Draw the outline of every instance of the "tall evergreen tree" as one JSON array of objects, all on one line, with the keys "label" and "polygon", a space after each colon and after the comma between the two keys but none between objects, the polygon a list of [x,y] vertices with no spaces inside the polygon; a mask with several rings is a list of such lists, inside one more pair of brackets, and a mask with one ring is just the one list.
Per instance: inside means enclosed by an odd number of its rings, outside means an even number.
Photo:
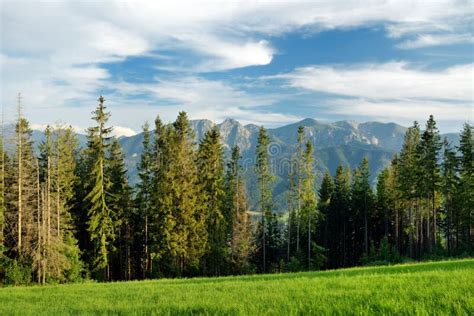
[{"label": "tall evergreen tree", "polygon": [[312,265],[312,248],[316,248],[313,239],[313,234],[316,226],[316,222],[319,218],[319,213],[317,207],[317,199],[315,189],[314,160],[313,146],[311,142],[307,141],[305,148],[301,173],[303,175],[302,179],[301,188],[302,207],[301,208],[301,222],[305,223],[304,231],[306,232],[306,245],[307,253],[306,251],[307,265],[308,269],[310,269]]},{"label": "tall evergreen tree", "polygon": [[250,256],[254,250],[252,243],[252,230],[250,217],[248,213],[248,208],[245,187],[242,175],[242,168],[239,161],[241,159],[239,146],[232,147],[230,160],[227,166],[227,170],[225,180],[226,204],[226,211],[225,216],[230,223],[228,233],[229,237],[231,274],[242,274],[250,272]]},{"label": "tall evergreen tree", "polygon": [[[413,126],[409,128],[405,134],[404,141],[397,164],[398,167],[397,172],[397,181],[405,210],[403,217],[407,218],[406,229],[408,233],[408,252],[411,257],[414,257],[415,253],[415,211],[420,214],[416,217],[421,217],[420,222],[423,222],[419,201],[422,196],[420,191],[422,183],[421,168],[420,141],[420,129],[418,123],[415,121]],[[429,237],[429,231],[425,232]],[[429,221],[427,218],[427,224]]]},{"label": "tall evergreen tree", "polygon": [[140,160],[137,167],[139,182],[137,185],[138,192],[137,190],[136,202],[138,209],[138,225],[136,234],[139,235],[140,244],[139,248],[142,248],[140,264],[143,278],[147,277],[150,273],[150,264],[151,260],[150,255],[149,239],[150,229],[149,219],[153,217],[154,175],[154,157],[152,140],[152,136],[149,128],[149,124],[146,122],[143,126],[143,139],[142,143],[143,149]]},{"label": "tall evergreen tree", "polygon": [[465,123],[460,136],[460,144],[458,149],[461,154],[460,159],[460,193],[458,196],[460,201],[459,205],[461,210],[459,228],[459,237],[464,248],[472,253],[474,250],[474,243],[472,234],[473,230],[474,214],[473,208],[474,202],[474,164],[473,160],[474,154],[474,135],[472,125]]},{"label": "tall evergreen tree", "polygon": [[334,176],[334,189],[331,197],[328,215],[326,220],[328,221],[330,241],[328,242],[329,254],[328,263],[330,267],[345,267],[348,263],[347,259],[348,247],[348,219],[350,207],[350,178],[348,173],[344,169],[342,165],[339,165]]},{"label": "tall evergreen tree", "polygon": [[303,192],[302,188],[304,176],[304,161],[305,157],[304,148],[304,126],[299,126],[297,134],[297,141],[295,157],[295,185],[294,189],[296,191],[294,195],[296,199],[296,212],[295,216],[296,224],[296,252],[299,253],[300,249],[300,237],[301,223],[301,219]]},{"label": "tall evergreen tree", "polygon": [[127,171],[125,164],[125,158],[123,154],[119,143],[117,139],[113,138],[110,144],[110,152],[107,158],[107,171],[110,181],[110,187],[107,193],[107,205],[110,210],[110,214],[113,224],[113,229],[116,233],[116,239],[112,250],[118,250],[113,254],[115,259],[111,277],[115,279],[129,279],[131,272],[131,257],[130,250],[132,239],[130,229],[132,218],[132,212],[131,189],[128,182]]},{"label": "tall evergreen tree", "polygon": [[430,251],[432,247],[436,245],[438,237],[437,230],[437,201],[436,197],[440,186],[440,167],[438,163],[440,157],[439,153],[441,148],[441,142],[439,132],[432,114],[429,116],[425,130],[422,135],[420,144],[421,156],[421,175],[423,192],[428,206],[428,226],[431,233],[428,237],[428,250]]},{"label": "tall evergreen tree", "polygon": [[224,177],[223,148],[220,139],[220,135],[215,125],[210,131],[206,132],[199,145],[197,156],[197,167],[199,171],[198,183],[200,200],[199,202],[201,211],[206,217],[206,228],[208,236],[208,249],[204,259],[204,270],[211,275],[220,275],[225,272],[225,267],[227,256],[227,240],[226,235],[229,222],[224,216]]},{"label": "tall evergreen tree", "polygon": [[328,243],[330,238],[329,233],[329,219],[331,215],[330,210],[331,199],[334,189],[334,185],[333,180],[328,170],[324,174],[321,184],[320,188],[318,192],[319,198],[319,203],[318,207],[321,215],[322,220],[319,224],[318,235],[322,246],[327,249],[328,247]]},{"label": "tall evergreen tree", "polygon": [[103,96],[99,96],[99,105],[93,113],[92,119],[96,122],[96,126],[88,128],[88,145],[87,152],[88,156],[90,184],[89,192],[86,197],[88,204],[88,229],[93,248],[93,269],[97,272],[103,271],[102,277],[106,279],[110,279],[109,268],[109,254],[111,250],[111,245],[115,238],[113,215],[107,203],[108,198],[107,193],[110,187],[110,180],[106,173],[106,156],[109,145],[109,135],[112,129],[106,126],[111,113],[106,112],[105,100]]},{"label": "tall evergreen tree", "polygon": [[36,250],[37,230],[36,219],[38,216],[38,200],[36,175],[38,171],[37,162],[33,152],[32,130],[30,129],[28,121],[20,116],[15,128],[17,136],[16,138],[15,151],[12,162],[13,166],[13,171],[9,178],[7,197],[8,200],[6,218],[7,231],[12,233],[10,234],[12,244],[9,248],[13,250],[17,259],[21,262],[26,264],[30,264]]},{"label": "tall evergreen tree", "polygon": [[362,253],[367,257],[369,254],[369,222],[373,205],[373,194],[369,180],[370,175],[369,172],[369,163],[367,157],[364,158],[358,167],[355,171],[351,197],[352,201],[352,212],[355,237],[355,241],[352,248],[354,252],[352,260],[355,264],[359,260]]},{"label": "tall evergreen tree", "polygon": [[194,147],[194,135],[189,125],[189,121],[185,112],[180,112],[171,130],[165,133],[167,141],[159,152],[162,160],[159,164],[160,172],[160,177],[158,185],[159,199],[158,205],[160,209],[157,215],[160,229],[160,245],[156,253],[160,260],[163,267],[168,266],[170,274],[183,275],[190,274],[198,267],[200,260],[206,249],[207,237],[205,228],[206,216],[198,211],[197,170],[195,160],[196,155]]},{"label": "tall evergreen tree", "polygon": [[257,177],[257,184],[259,192],[259,204],[261,215],[261,222],[259,228],[261,236],[259,238],[261,242],[262,260],[262,271],[266,273],[267,261],[266,254],[267,243],[268,225],[271,225],[272,211],[272,192],[271,185],[274,179],[274,177],[271,172],[270,165],[270,159],[268,149],[270,143],[270,139],[265,128],[261,127],[258,135],[256,151],[256,161],[255,170]]},{"label": "tall evergreen tree", "polygon": [[6,248],[5,245],[4,231],[5,227],[5,215],[6,211],[5,196],[5,184],[6,162],[7,157],[4,148],[4,138],[3,123],[2,121],[0,140],[0,261]]},{"label": "tall evergreen tree", "polygon": [[453,231],[455,231],[455,220],[458,207],[455,197],[457,195],[459,186],[459,177],[457,172],[458,168],[458,161],[456,155],[446,138],[443,144],[444,149],[442,166],[441,169],[442,182],[443,204],[443,210],[445,217],[445,224],[444,222],[446,243],[448,254],[452,253],[454,244],[453,235]]}]

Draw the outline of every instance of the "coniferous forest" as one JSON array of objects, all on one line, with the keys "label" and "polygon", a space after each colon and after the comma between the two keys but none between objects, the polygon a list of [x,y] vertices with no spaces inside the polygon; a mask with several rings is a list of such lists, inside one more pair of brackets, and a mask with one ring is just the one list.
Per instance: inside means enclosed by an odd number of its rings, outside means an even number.
[{"label": "coniferous forest", "polygon": [[44,132],[45,142],[33,144],[31,127],[18,106],[13,151],[6,150],[4,135],[1,142],[0,223],[0,284],[63,283],[92,279],[102,281],[146,279],[168,277],[215,276],[314,270],[474,255],[473,225],[474,219],[473,128],[467,122],[460,133],[460,144],[456,147],[441,137],[432,115],[422,127],[416,121],[406,132],[402,149],[377,177],[376,186],[370,182],[369,161],[365,157],[354,171],[340,164],[335,174],[326,173],[322,179],[316,179],[313,143],[306,139],[304,127],[300,127],[294,138],[294,150],[288,170],[287,211],[283,216],[273,211],[274,168],[269,151],[271,139],[264,127],[260,128],[253,169],[256,176],[258,204],[250,206],[239,147],[232,148],[230,157],[226,158],[218,130],[213,128],[197,143],[185,112],[181,112],[172,124],[163,123],[158,116],[153,125],[143,124],[143,151],[138,166],[138,185],[129,184],[123,152],[117,139],[111,136],[110,114],[101,95],[87,132],[87,146],[81,148],[72,127],[64,125],[48,126]]}]

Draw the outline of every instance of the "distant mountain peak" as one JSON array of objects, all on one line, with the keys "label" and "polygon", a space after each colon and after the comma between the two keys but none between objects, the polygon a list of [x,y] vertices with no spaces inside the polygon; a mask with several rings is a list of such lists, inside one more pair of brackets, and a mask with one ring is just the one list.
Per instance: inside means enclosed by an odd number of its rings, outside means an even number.
[{"label": "distant mountain peak", "polygon": [[312,118],[306,118],[302,120],[297,123],[298,125],[307,126],[312,126],[319,123],[318,121]]},{"label": "distant mountain peak", "polygon": [[227,118],[223,120],[221,124],[221,125],[224,124],[237,125],[241,125],[239,124],[241,123],[236,120],[232,118]]}]

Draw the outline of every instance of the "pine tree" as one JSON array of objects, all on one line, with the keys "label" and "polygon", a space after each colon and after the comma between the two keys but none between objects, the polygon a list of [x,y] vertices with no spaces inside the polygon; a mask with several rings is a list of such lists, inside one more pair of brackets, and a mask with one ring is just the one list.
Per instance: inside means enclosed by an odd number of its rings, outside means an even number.
[{"label": "pine tree", "polygon": [[13,158],[13,171],[10,182],[8,185],[9,189],[7,194],[8,202],[8,208],[6,216],[7,231],[14,233],[11,237],[14,242],[13,248],[19,261],[26,264],[30,263],[35,251],[37,234],[36,229],[36,219],[38,215],[37,200],[37,183],[36,179],[37,169],[37,161],[33,153],[32,129],[31,131],[28,121],[20,116],[15,129],[17,136],[16,149]]},{"label": "pine tree", "polygon": [[334,176],[334,189],[332,193],[329,212],[327,219],[328,220],[330,241],[329,243],[329,267],[345,267],[347,264],[348,219],[350,206],[350,180],[349,173],[345,171],[342,165],[339,165]]},{"label": "pine tree", "polygon": [[227,251],[227,240],[226,235],[229,224],[224,216],[224,179],[223,148],[220,139],[220,135],[215,125],[210,131],[206,132],[199,145],[197,156],[197,167],[199,171],[198,181],[201,211],[206,217],[206,229],[208,236],[208,249],[205,258],[205,271],[211,275],[221,275],[225,270],[225,266],[227,258],[226,249]]},{"label": "pine tree", "polygon": [[110,152],[107,158],[107,171],[110,181],[110,186],[107,197],[107,205],[110,210],[110,215],[114,225],[113,229],[118,236],[114,244],[113,250],[117,249],[118,253],[114,254],[115,260],[114,265],[115,269],[112,269],[112,273],[116,271],[115,279],[130,279],[130,273],[131,269],[130,264],[131,260],[129,251],[131,243],[130,228],[132,217],[131,189],[128,182],[127,171],[125,164],[125,158],[123,154],[119,143],[117,139],[113,138],[110,144]]},{"label": "pine tree", "polygon": [[161,274],[167,273],[167,267],[172,268],[172,255],[177,251],[173,250],[176,246],[175,237],[176,232],[175,227],[177,224],[173,212],[174,207],[172,186],[175,176],[171,163],[173,158],[171,144],[174,132],[171,126],[164,126],[160,118],[158,116],[155,121],[154,141],[152,151],[152,193],[151,198],[153,205],[152,211],[150,215],[149,230],[148,234],[144,234],[146,238],[145,243],[150,245],[150,258],[149,269],[152,273],[154,258],[159,262],[158,269]]},{"label": "pine tree", "polygon": [[7,162],[6,161],[7,157],[4,148],[4,141],[3,120],[2,122],[0,140],[0,261],[6,249],[4,234],[5,224],[6,203],[5,202],[5,190],[6,166]]},{"label": "pine tree", "polygon": [[422,135],[420,144],[421,156],[421,178],[423,182],[423,187],[422,185],[428,208],[428,225],[431,233],[428,237],[428,251],[431,251],[431,248],[436,245],[438,237],[437,230],[437,210],[436,197],[440,184],[440,168],[438,163],[441,144],[439,132],[432,114],[430,116],[426,124],[426,128]]},{"label": "pine tree", "polygon": [[51,280],[62,282],[79,280],[83,264],[79,259],[79,249],[71,227],[72,222],[70,211],[72,207],[73,191],[73,185],[76,179],[75,174],[75,157],[77,142],[72,128],[57,127],[54,131],[49,125],[45,131],[45,141],[40,144],[39,171],[37,177],[37,194],[42,197],[38,201],[37,233],[38,237],[35,268],[38,272],[38,280],[42,283]]},{"label": "pine tree", "polygon": [[296,213],[295,217],[296,221],[296,229],[297,233],[296,240],[296,252],[299,253],[300,249],[300,239],[302,203],[302,184],[304,176],[303,170],[304,166],[304,127],[299,125],[297,136],[297,141],[295,163],[295,174],[296,178],[295,185],[296,209]]},{"label": "pine tree", "polygon": [[[421,188],[423,187],[423,181],[421,164],[420,141],[420,129],[418,123],[415,121],[413,126],[409,128],[405,134],[404,141],[397,164],[397,181],[405,210],[404,217],[408,217],[406,225],[402,223],[405,226],[408,233],[408,251],[411,258],[415,256],[414,250],[416,233],[415,222],[415,217],[421,218],[418,222],[423,223],[420,200],[422,196]],[[429,239],[429,232],[427,229],[426,234]],[[415,216],[415,210],[419,215]],[[429,246],[430,242],[428,239],[427,243]],[[429,223],[429,217],[426,222]]]},{"label": "pine tree", "polygon": [[111,211],[107,204],[107,191],[110,186],[110,181],[106,173],[106,153],[109,146],[109,135],[112,129],[106,125],[111,113],[106,112],[105,100],[101,95],[99,98],[99,104],[93,114],[93,119],[97,125],[88,129],[88,148],[87,148],[89,168],[90,186],[86,199],[89,203],[88,210],[88,229],[93,247],[93,267],[94,271],[99,272],[104,268],[104,273],[102,277],[109,280],[109,255],[111,244],[115,238],[113,218]]},{"label": "pine tree", "polygon": [[142,277],[145,278],[150,274],[150,260],[149,237],[150,229],[149,221],[153,216],[154,176],[154,157],[152,140],[148,122],[143,125],[143,143],[142,141],[143,151],[138,166],[137,166],[139,182],[137,185],[138,192],[136,197],[138,209],[138,218],[139,224],[137,229],[142,246],[139,248],[143,248],[140,265],[142,268]]},{"label": "pine tree", "polygon": [[230,251],[230,261],[232,274],[242,274],[250,272],[250,256],[254,249],[252,242],[252,229],[249,215],[245,188],[242,176],[242,168],[239,161],[241,159],[239,146],[232,147],[230,160],[227,166],[227,170],[225,180],[226,204],[226,210],[225,217],[230,224],[228,233],[229,237]]},{"label": "pine tree", "polygon": [[[178,275],[190,274],[192,270],[198,267],[200,260],[206,249],[207,237],[205,228],[206,216],[198,211],[197,170],[195,161],[194,136],[185,112],[180,112],[177,119],[173,124],[173,128],[164,133],[166,142],[158,152],[161,160],[159,164],[160,169],[157,190],[159,197],[158,205],[159,211],[157,215],[159,224],[160,244],[157,248],[156,255],[161,261],[161,266],[168,265],[171,274]],[[159,141],[158,137],[155,141]]]},{"label": "pine tree", "polygon": [[328,170],[327,170],[322,180],[320,188],[318,193],[319,197],[319,203],[318,207],[321,215],[322,220],[318,226],[319,230],[320,240],[323,247],[327,249],[328,248],[329,234],[329,219],[331,215],[330,210],[331,199],[334,189],[334,184],[331,176]]},{"label": "pine tree", "polygon": [[271,184],[274,178],[270,169],[270,159],[268,151],[268,148],[270,144],[270,139],[265,129],[262,126],[259,131],[256,150],[256,160],[255,171],[257,175],[257,184],[259,192],[259,204],[261,215],[261,221],[259,229],[260,231],[261,237],[262,265],[262,271],[266,273],[267,260],[266,256],[268,225],[271,225],[272,211],[272,195]]},{"label": "pine tree", "polygon": [[[388,238],[395,238],[396,232],[394,233],[394,229],[392,223],[396,223],[396,197],[395,192],[396,186],[394,174],[392,166],[388,166],[380,172],[377,178],[377,182],[376,193],[377,191],[376,200],[377,210],[381,219],[379,230],[382,229],[382,235]],[[396,243],[396,239],[392,242]]]},{"label": "pine tree", "polygon": [[[354,173],[354,179],[351,196],[352,200],[352,215],[354,218],[353,222],[355,233],[355,245],[352,247],[355,251],[352,259],[355,264],[358,261],[362,252],[366,258],[369,254],[369,221],[373,204],[373,194],[369,180],[370,175],[369,172],[369,163],[367,157],[364,158]],[[359,248],[358,240],[363,240],[363,247]]]},{"label": "pine tree", "polygon": [[312,238],[314,229],[316,226],[316,222],[319,217],[317,206],[317,199],[315,190],[314,159],[312,142],[308,141],[304,152],[302,168],[301,172],[302,176],[301,191],[301,210],[300,221],[306,224],[305,227],[307,238],[307,255],[308,269],[311,268],[312,257],[313,238]]},{"label": "pine tree", "polygon": [[461,154],[459,159],[460,171],[460,194],[458,194],[460,208],[461,210],[459,228],[459,238],[465,249],[471,252],[474,250],[472,236],[474,217],[473,204],[474,206],[474,165],[473,161],[474,153],[474,135],[472,126],[467,123],[464,126],[460,136],[460,144],[458,149]]},{"label": "pine tree", "polygon": [[441,171],[442,181],[443,205],[443,209],[445,217],[445,224],[444,222],[445,230],[446,244],[449,256],[452,254],[453,248],[453,237],[452,233],[455,228],[454,224],[458,207],[455,202],[455,197],[459,187],[459,177],[457,172],[458,168],[458,161],[456,155],[446,138],[443,144],[444,149],[442,166]]}]

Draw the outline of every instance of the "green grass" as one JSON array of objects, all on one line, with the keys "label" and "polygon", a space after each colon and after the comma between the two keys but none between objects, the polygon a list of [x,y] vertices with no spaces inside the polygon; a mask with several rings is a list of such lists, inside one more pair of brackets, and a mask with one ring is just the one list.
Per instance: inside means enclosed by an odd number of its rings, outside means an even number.
[{"label": "green grass", "polygon": [[50,315],[79,314],[151,314],[166,315],[189,314],[250,315],[301,315],[305,314],[322,315],[381,314],[402,315],[410,314],[425,315],[474,315],[474,259],[436,262],[380,267],[357,268],[328,271],[216,278],[205,278],[107,283],[91,283],[53,286],[13,287],[0,289],[0,315],[46,314]]}]

